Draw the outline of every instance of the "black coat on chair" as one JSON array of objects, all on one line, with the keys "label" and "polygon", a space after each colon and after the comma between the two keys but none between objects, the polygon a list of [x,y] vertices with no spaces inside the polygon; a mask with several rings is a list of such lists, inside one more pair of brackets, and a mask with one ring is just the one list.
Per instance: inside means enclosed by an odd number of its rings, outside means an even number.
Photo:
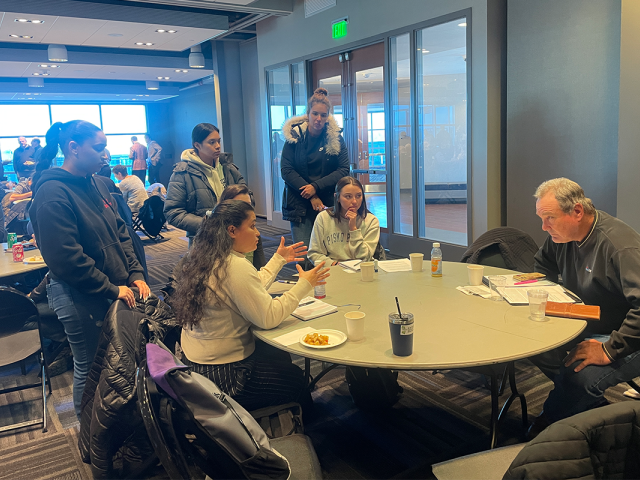
[{"label": "black coat on chair", "polygon": [[539,248],[531,236],[525,232],[511,227],[498,227],[483,234],[474,242],[464,254],[460,262],[464,263],[479,264],[498,267],[528,273],[533,272],[534,257]]}]

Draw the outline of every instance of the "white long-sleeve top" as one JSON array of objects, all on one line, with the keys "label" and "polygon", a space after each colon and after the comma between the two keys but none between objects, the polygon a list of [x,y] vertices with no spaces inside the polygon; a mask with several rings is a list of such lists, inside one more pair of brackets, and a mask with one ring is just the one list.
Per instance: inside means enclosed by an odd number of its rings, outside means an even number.
[{"label": "white long-sleeve top", "polygon": [[331,262],[358,259],[365,261],[372,261],[380,236],[379,220],[372,213],[368,212],[364,220],[359,215],[356,220],[356,231],[350,231],[348,219],[342,218],[335,218],[330,216],[326,209],[316,217],[308,251],[308,258],[316,265],[325,260],[325,266],[330,266]]},{"label": "white long-sleeve top", "polygon": [[212,302],[204,307],[204,315],[198,326],[182,329],[181,346],[186,356],[190,361],[202,364],[224,364],[243,360],[253,353],[255,348],[254,339],[250,329],[254,326],[266,329],[275,328],[297,308],[299,301],[310,293],[312,286],[307,280],[300,279],[295,286],[281,296],[273,299],[267,291],[286,262],[284,258],[277,254],[259,271],[240,253],[233,251],[228,260],[228,274],[222,285],[217,288],[210,279],[210,285],[221,296],[222,304],[219,308]]}]

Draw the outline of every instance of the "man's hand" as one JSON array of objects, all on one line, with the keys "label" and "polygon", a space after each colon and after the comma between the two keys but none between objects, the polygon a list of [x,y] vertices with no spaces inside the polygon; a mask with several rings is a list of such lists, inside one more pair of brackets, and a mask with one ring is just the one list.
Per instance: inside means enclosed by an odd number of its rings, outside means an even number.
[{"label": "man's hand", "polygon": [[601,342],[593,339],[589,339],[580,343],[572,349],[564,360],[565,367],[568,367],[575,362],[582,360],[582,362],[573,371],[577,373],[589,365],[608,365],[612,363],[605,353]]},{"label": "man's hand", "polygon": [[321,199],[317,196],[314,196],[310,199],[313,209],[320,212],[324,210],[326,208],[323,203]]},{"label": "man's hand", "polygon": [[312,197],[316,194],[316,189],[310,184],[307,185],[303,187],[300,187],[301,192],[301,196],[306,199],[310,199]]},{"label": "man's hand", "polygon": [[281,241],[276,253],[285,259],[287,263],[296,261],[297,262],[303,261],[305,259],[303,258],[307,253],[307,247],[301,242],[296,243],[286,247],[284,237],[281,237]]},{"label": "man's hand", "polygon": [[357,228],[356,223],[357,216],[357,212],[349,210],[345,213],[345,217],[349,222],[349,230],[354,232]]},{"label": "man's hand", "polygon": [[147,299],[151,293],[149,288],[145,281],[140,280],[136,280],[129,285],[131,286],[135,286],[138,288],[140,296],[141,297],[143,301]]}]

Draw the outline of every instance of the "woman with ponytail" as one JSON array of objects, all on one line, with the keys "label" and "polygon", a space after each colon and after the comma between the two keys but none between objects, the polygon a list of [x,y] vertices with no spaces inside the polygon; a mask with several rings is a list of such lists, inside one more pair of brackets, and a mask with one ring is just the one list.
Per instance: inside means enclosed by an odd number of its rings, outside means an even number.
[{"label": "woman with ponytail", "polygon": [[282,132],[286,140],[281,156],[281,174],[285,184],[282,207],[283,219],[290,221],[294,242],[303,242],[308,247],[315,219],[319,212],[334,205],[334,190],[338,181],[349,174],[349,160],[346,145],[341,134],[342,130],[330,113],[332,106],[327,96],[327,90],[318,87],[308,102],[306,115],[290,118],[283,126]]},{"label": "woman with ponytail", "polygon": [[259,239],[254,210],[250,203],[240,200],[225,200],[208,212],[196,236],[191,250],[176,270],[176,291],[172,298],[172,306],[182,327],[181,348],[193,370],[209,378],[248,410],[297,401],[308,405],[311,401],[302,370],[291,362],[290,355],[266,344],[255,340],[251,332],[252,328],[272,329],[276,327],[297,308],[300,300],[309,294],[316,285],[323,284],[329,273],[323,262],[309,271],[303,271],[298,265],[299,279],[295,286],[278,298],[272,298],[267,291],[284,265],[289,262],[300,261],[307,250],[301,243],[285,246],[284,236],[273,258],[259,271],[244,257],[255,250]]},{"label": "woman with ponytail", "polygon": [[[46,134],[46,145],[41,153],[36,169],[37,180],[34,184],[34,197],[29,211],[38,245],[49,270],[50,281],[47,288],[49,302],[65,329],[74,358],[73,400],[76,413],[80,418],[80,406],[85,382],[96,352],[102,321],[111,303],[120,298],[130,307],[135,307],[135,296],[129,286],[136,286],[142,298],[146,298],[151,291],[144,281],[143,270],[136,258],[125,224],[118,214],[116,204],[104,183],[96,180],[93,175],[101,168],[101,156],[107,144],[106,136],[97,126],[85,121],[75,120],[66,123],[56,122]],[[58,155],[58,148],[65,154],[62,168],[50,168],[53,160]]]}]

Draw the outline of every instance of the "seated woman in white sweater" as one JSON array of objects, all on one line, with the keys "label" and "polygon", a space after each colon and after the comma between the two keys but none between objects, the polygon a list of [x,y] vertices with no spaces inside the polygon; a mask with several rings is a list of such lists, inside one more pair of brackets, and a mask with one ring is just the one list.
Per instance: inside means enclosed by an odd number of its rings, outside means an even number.
[{"label": "seated woman in white sweater", "polygon": [[298,265],[299,280],[293,288],[278,298],[272,298],[267,291],[284,265],[289,262],[301,261],[307,249],[300,243],[285,247],[283,237],[274,257],[259,272],[245,257],[245,253],[255,250],[259,238],[254,210],[246,201],[228,200],[220,203],[205,218],[195,238],[193,246],[182,266],[177,272],[177,286],[172,305],[182,326],[181,348],[193,370],[209,378],[248,410],[295,401],[307,404],[310,400],[302,370],[293,364],[288,353],[254,340],[251,328],[271,329],[277,326],[296,309],[300,300],[309,294],[317,284],[322,284],[329,273],[321,264],[305,273]]},{"label": "seated woman in white sweater", "polygon": [[316,217],[309,247],[308,257],[315,266],[325,261],[327,265],[335,265],[341,261],[357,259],[364,261],[372,261],[380,236],[379,220],[367,209],[363,185],[356,179],[347,175],[337,182],[335,189],[335,196],[334,207],[325,210]]}]

